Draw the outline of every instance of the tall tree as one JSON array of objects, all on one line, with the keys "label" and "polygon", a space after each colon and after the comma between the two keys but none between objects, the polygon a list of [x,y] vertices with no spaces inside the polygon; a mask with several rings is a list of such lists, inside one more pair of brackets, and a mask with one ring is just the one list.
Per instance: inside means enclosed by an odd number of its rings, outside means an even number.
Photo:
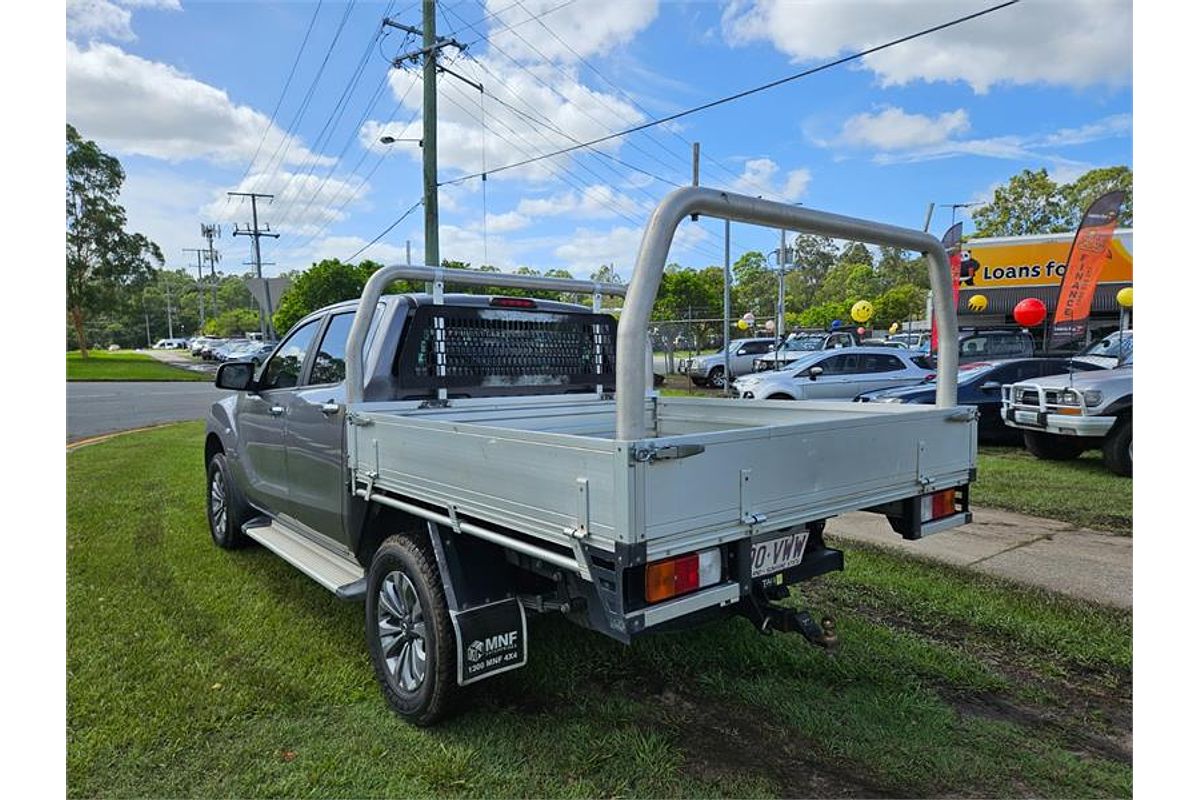
[{"label": "tall tree", "polygon": [[83,139],[69,123],[66,127],[66,219],[67,305],[82,357],[89,356],[83,324],[88,316],[119,304],[126,290],[150,280],[163,261],[161,249],[141,233],[127,233],[125,209],[117,202],[125,174],[118,160],[102,151],[93,141]]},{"label": "tall tree", "polygon": [[976,208],[972,213],[977,236],[1017,236],[1067,231],[1071,229],[1070,217],[1058,186],[1044,168],[1036,171],[1026,169],[995,190],[991,202]]},{"label": "tall tree", "polygon": [[1133,202],[1132,171],[1127,166],[1115,166],[1095,169],[1084,174],[1073,183],[1061,187],[1061,195],[1071,217],[1071,228],[1077,227],[1089,205],[1102,195],[1115,190],[1122,190],[1126,192],[1126,198],[1122,208],[1118,223],[1122,227],[1132,226],[1133,218]]},{"label": "tall tree", "polygon": [[793,242],[794,254],[792,268],[785,277],[786,299],[788,307],[794,310],[800,310],[810,305],[825,276],[837,260],[838,252],[831,238],[806,234],[798,234]]},{"label": "tall tree", "polygon": [[282,333],[288,330],[298,321],[313,311],[331,304],[360,297],[366,282],[375,271],[383,265],[366,259],[356,265],[346,264],[337,259],[325,259],[297,276],[290,287],[281,297],[273,318],[275,328]]}]

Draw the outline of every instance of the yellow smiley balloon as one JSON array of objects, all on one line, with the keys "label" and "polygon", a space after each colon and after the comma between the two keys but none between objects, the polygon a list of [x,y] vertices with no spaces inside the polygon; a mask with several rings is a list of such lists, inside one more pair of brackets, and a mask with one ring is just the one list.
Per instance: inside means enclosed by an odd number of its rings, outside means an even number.
[{"label": "yellow smiley balloon", "polygon": [[1133,289],[1130,285],[1121,289],[1116,296],[1117,301],[1123,308],[1131,308],[1133,304]]},{"label": "yellow smiley balloon", "polygon": [[865,323],[872,317],[874,310],[873,306],[868,300],[860,300],[853,305],[851,311],[851,315],[855,322]]},{"label": "yellow smiley balloon", "polygon": [[736,324],[739,330],[746,330],[749,326],[748,322],[744,319],[739,319]]}]

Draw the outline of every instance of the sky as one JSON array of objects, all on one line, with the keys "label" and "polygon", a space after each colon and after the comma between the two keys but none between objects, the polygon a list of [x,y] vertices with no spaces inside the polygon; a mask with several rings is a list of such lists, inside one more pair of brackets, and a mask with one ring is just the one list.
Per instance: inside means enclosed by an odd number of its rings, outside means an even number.
[{"label": "sky", "polygon": [[[691,183],[691,142],[701,142],[701,184],[910,227],[922,227],[929,202],[937,204],[930,229],[936,234],[970,213],[949,204],[979,202],[1019,170],[1045,168],[1064,183],[1093,167],[1132,164],[1132,12],[1130,0],[1027,0],[958,26],[697,114],[579,151],[492,173],[486,181],[473,176],[697,106],[995,4],[963,0],[446,0],[438,3],[438,33],[467,46],[442,51],[446,66],[484,91],[443,72],[438,79],[439,181],[440,239],[441,257],[502,268],[565,268],[581,278],[607,263],[628,279],[648,213],[671,188]],[[162,247],[169,267],[193,266],[202,223],[220,223],[223,271],[242,272],[251,240],[231,233],[250,222],[250,203],[225,196],[229,190],[274,193],[258,216],[279,238],[262,240],[266,275],[303,268],[323,258],[371,258],[388,263],[424,260],[420,147],[415,141],[381,145],[379,137],[421,138],[420,71],[390,61],[421,46],[404,32],[380,26],[384,17],[420,26],[419,2],[189,2],[185,0],[67,0],[67,122],[121,160],[127,174],[122,193],[129,229],[147,234]],[[669,259],[696,268],[723,262],[722,222],[704,218],[681,224]],[[735,224],[731,253],[777,248],[778,232]]]}]

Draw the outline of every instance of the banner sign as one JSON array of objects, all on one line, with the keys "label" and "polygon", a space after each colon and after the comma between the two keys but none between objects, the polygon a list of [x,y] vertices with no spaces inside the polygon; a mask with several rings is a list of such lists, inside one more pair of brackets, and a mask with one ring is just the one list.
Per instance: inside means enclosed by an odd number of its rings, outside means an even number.
[{"label": "banner sign", "polygon": [[1049,347],[1053,347],[1082,337],[1085,333],[1095,290],[1106,265],[1114,260],[1111,244],[1121,208],[1125,200],[1125,191],[1115,191],[1103,195],[1091,204],[1084,215],[1069,253],[1055,312]]},{"label": "banner sign", "polygon": [[[961,250],[963,223],[958,221],[948,229],[942,238],[942,244],[946,249],[950,265],[951,279],[954,308],[958,305],[961,274],[962,254]],[[931,335],[931,352],[938,352],[938,334],[935,316],[931,321],[932,328]]]}]

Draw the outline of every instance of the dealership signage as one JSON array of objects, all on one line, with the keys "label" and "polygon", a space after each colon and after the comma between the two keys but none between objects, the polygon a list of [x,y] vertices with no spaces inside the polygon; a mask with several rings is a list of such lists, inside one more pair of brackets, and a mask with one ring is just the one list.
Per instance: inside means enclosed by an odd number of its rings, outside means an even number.
[{"label": "dealership signage", "polygon": [[[963,285],[986,289],[1015,286],[1058,286],[1065,275],[1072,242],[1075,236],[1074,232],[1041,236],[1003,237],[971,240],[964,244],[964,261],[968,256],[979,264],[973,275],[964,278]],[[1132,229],[1118,229],[1112,239],[1100,270],[1098,283],[1132,283]]]}]

